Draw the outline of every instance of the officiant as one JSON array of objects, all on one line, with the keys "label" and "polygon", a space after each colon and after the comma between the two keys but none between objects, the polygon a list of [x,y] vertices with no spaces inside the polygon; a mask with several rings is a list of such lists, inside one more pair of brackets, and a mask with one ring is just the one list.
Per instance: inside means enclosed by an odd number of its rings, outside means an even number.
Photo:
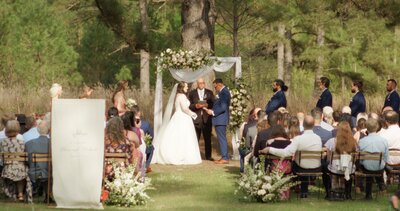
[{"label": "officiant", "polygon": [[190,102],[190,109],[197,114],[198,117],[194,120],[193,119],[198,140],[199,141],[202,133],[205,144],[205,156],[206,160],[213,160],[212,155],[211,157],[212,152],[211,137],[212,127],[212,123],[211,116],[207,114],[207,112],[203,110],[203,108],[212,109],[213,107],[214,95],[211,90],[205,88],[205,82],[203,78],[199,78],[197,81],[197,88],[193,90],[189,93],[188,98]]}]

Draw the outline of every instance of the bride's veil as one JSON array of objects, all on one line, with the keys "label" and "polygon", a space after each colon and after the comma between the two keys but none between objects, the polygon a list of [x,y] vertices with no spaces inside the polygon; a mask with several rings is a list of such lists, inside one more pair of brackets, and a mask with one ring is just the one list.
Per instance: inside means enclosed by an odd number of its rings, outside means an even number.
[{"label": "bride's veil", "polygon": [[170,95],[163,117],[162,122],[162,124],[157,135],[155,137],[153,141],[154,146],[155,145],[159,143],[159,141],[163,136],[165,129],[169,122],[171,118],[173,109],[174,107],[175,100],[177,89],[178,83],[176,83],[173,88]]}]

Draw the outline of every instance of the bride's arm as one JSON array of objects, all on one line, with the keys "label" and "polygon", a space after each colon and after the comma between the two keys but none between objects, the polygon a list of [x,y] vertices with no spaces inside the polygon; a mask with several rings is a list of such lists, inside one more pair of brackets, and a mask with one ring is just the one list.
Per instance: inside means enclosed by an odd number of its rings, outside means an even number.
[{"label": "bride's arm", "polygon": [[194,119],[198,118],[197,117],[197,114],[191,111],[187,105],[185,103],[183,99],[184,98],[186,97],[184,95],[180,95],[179,98],[179,104],[181,108],[182,111],[193,118]]}]

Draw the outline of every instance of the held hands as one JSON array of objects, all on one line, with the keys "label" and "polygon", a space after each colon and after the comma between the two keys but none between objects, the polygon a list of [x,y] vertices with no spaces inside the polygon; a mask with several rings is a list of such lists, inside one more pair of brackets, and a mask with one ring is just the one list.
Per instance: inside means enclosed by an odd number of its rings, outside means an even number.
[{"label": "held hands", "polygon": [[213,116],[213,110],[205,108],[202,109],[204,110],[208,113],[206,114]]},{"label": "held hands", "polygon": [[265,147],[264,149],[260,150],[259,151],[260,154],[268,154],[269,151],[269,147]]},{"label": "held hands", "polygon": [[195,105],[196,109],[203,109],[208,107],[208,106],[207,102],[206,104],[202,104],[198,103],[196,104]]}]

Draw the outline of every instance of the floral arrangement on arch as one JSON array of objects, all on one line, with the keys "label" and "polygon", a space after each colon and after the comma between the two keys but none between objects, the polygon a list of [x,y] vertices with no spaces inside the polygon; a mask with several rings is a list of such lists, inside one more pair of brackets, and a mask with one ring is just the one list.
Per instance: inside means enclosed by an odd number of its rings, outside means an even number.
[{"label": "floral arrangement on arch", "polygon": [[245,166],[245,173],[241,176],[237,182],[239,186],[235,193],[236,195],[240,191],[246,196],[242,197],[246,200],[255,200],[259,202],[276,202],[281,200],[284,192],[290,190],[290,188],[299,184],[298,182],[292,182],[292,179],[297,176],[293,176],[285,175],[284,171],[280,171],[278,168],[271,171],[268,176],[265,172],[264,165],[264,161],[256,164],[253,170],[249,165]]},{"label": "floral arrangement on arch", "polygon": [[245,118],[248,111],[247,106],[248,108],[248,101],[250,100],[250,96],[248,93],[247,89],[247,85],[243,83],[241,79],[238,79],[237,84],[238,84],[235,88],[230,90],[231,96],[231,103],[229,108],[230,112],[229,128],[231,131],[235,131],[236,129],[240,128]]},{"label": "floral arrangement on arch", "polygon": [[130,165],[127,167],[122,167],[115,162],[112,163],[114,174],[114,179],[111,181],[106,180],[105,186],[109,192],[108,197],[104,202],[108,205],[112,205],[124,207],[129,207],[139,205],[145,205],[150,198],[146,192],[147,190],[152,189],[151,184],[151,178],[142,178],[140,173],[135,175],[135,165]]},{"label": "floral arrangement on arch", "polygon": [[216,60],[211,58],[211,51],[203,50],[185,50],[181,49],[177,50],[173,50],[168,48],[160,54],[157,58],[162,71],[170,69],[178,69],[188,71],[193,71],[207,65],[211,64]]}]

